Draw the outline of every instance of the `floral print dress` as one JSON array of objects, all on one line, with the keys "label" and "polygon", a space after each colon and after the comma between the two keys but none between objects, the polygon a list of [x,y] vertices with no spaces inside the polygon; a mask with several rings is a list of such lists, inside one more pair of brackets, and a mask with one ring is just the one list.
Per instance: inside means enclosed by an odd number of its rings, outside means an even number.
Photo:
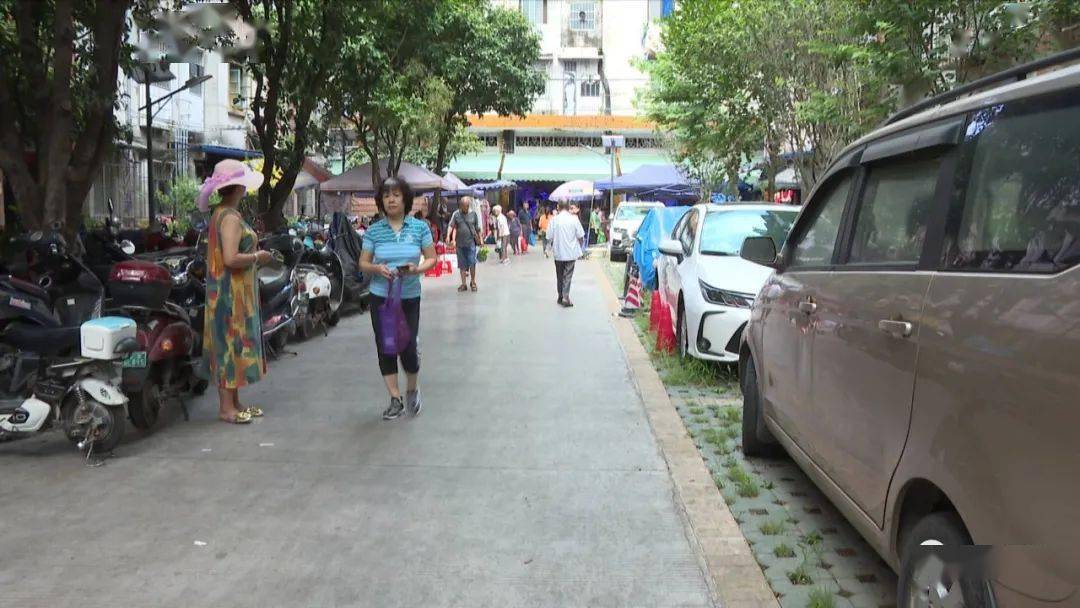
[{"label": "floral print dress", "polygon": [[[204,351],[210,363],[211,378],[218,386],[231,389],[239,388],[258,381],[267,372],[263,349],[256,265],[237,271],[225,265],[219,228],[225,215],[239,212],[234,209],[223,208],[215,211],[211,220],[207,254],[206,302],[204,334]],[[255,253],[258,236],[251,227],[241,219],[242,233],[238,248],[240,253]]]}]

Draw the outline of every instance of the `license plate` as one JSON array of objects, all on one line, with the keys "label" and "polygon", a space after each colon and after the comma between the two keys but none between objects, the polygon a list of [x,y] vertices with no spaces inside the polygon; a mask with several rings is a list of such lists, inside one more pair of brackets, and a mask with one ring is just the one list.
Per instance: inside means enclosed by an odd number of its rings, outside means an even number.
[{"label": "license plate", "polygon": [[127,368],[145,368],[147,365],[147,353],[144,351],[137,351],[129,354],[122,362],[122,367]]}]

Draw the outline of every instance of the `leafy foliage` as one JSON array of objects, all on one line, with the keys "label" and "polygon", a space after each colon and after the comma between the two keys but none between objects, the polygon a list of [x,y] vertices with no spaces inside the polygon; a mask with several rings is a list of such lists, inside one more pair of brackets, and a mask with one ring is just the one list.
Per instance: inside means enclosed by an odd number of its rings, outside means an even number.
[{"label": "leafy foliage", "polygon": [[733,186],[740,168],[763,156],[769,181],[782,166],[781,152],[813,151],[795,157],[805,191],[813,185],[836,153],[900,106],[1036,56],[1080,43],[1080,5],[1070,0],[1037,0],[1021,3],[998,0],[726,0],[684,0],[663,25],[663,50],[654,62],[644,64],[651,81],[641,100],[648,116],[671,134],[676,157],[708,187]]}]

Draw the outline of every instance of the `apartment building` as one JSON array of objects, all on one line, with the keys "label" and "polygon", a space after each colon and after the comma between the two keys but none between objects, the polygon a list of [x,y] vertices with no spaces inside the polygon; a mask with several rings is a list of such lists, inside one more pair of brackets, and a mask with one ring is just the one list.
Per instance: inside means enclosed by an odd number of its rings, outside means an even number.
[{"label": "apartment building", "polygon": [[535,68],[546,76],[546,88],[526,117],[472,116],[470,130],[485,142],[485,151],[453,160],[449,170],[466,180],[508,179],[518,182],[527,197],[541,196],[556,184],[572,179],[606,179],[611,171],[610,158],[604,155],[600,137],[606,133],[626,136],[626,147],[618,156],[617,171],[628,172],[643,164],[669,163],[653,125],[643,118],[635,103],[640,89],[648,83],[640,64],[649,60],[658,38],[657,21],[674,9],[674,0],[493,0],[496,4],[519,11],[535,26],[541,37],[541,59]]}]

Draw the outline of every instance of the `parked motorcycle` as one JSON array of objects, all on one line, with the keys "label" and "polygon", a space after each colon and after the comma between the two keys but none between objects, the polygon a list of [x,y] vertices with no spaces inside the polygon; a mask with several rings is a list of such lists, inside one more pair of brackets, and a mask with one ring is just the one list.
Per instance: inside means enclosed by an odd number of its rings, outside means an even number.
[{"label": "parked motorcycle", "polygon": [[264,345],[268,356],[274,356],[283,351],[289,340],[296,331],[297,326],[306,322],[308,304],[306,292],[300,289],[300,274],[297,267],[303,248],[302,242],[294,236],[286,233],[267,237],[260,243],[261,247],[271,252],[276,260],[274,264],[261,267],[257,270]]},{"label": "parked motorcycle", "polygon": [[332,217],[326,243],[329,248],[336,256],[342,269],[343,285],[343,302],[354,303],[364,310],[368,297],[371,277],[361,272],[359,268],[359,258],[362,246],[362,242],[360,237],[353,228],[347,216],[341,212],[335,212]]},{"label": "parked motorcycle", "polygon": [[70,254],[64,238],[57,233],[38,233],[15,239],[15,256],[7,262],[7,273],[0,278],[0,439],[15,439],[58,428],[82,450],[112,451],[123,437],[128,400],[119,387],[121,361],[137,349],[136,325],[131,319],[100,316],[104,291],[100,282],[82,262]]},{"label": "parked motorcycle", "polygon": [[138,325],[137,337],[140,348],[126,359],[123,366],[123,389],[130,399],[129,412],[133,425],[146,431],[155,425],[165,404],[173,400],[179,401],[185,420],[189,417],[183,398],[185,393],[203,394],[207,387],[207,382],[195,376],[194,367],[201,356],[201,324],[191,316],[201,310],[201,305],[184,306],[170,299],[178,283],[191,280],[187,274],[196,263],[191,261],[179,270],[185,256],[177,256],[166,262],[155,262],[148,260],[129,260],[114,265],[109,278],[110,310],[133,319]]},{"label": "parked motorcycle", "polygon": [[297,325],[297,332],[301,338],[311,337],[321,324],[325,333],[339,322],[344,296],[343,288],[344,276],[340,261],[330,248],[322,242],[321,235],[316,234],[314,239],[302,226],[289,231],[304,242],[304,249],[300,254],[297,268],[300,278],[300,290],[306,295],[307,305],[307,313],[305,321]]}]

